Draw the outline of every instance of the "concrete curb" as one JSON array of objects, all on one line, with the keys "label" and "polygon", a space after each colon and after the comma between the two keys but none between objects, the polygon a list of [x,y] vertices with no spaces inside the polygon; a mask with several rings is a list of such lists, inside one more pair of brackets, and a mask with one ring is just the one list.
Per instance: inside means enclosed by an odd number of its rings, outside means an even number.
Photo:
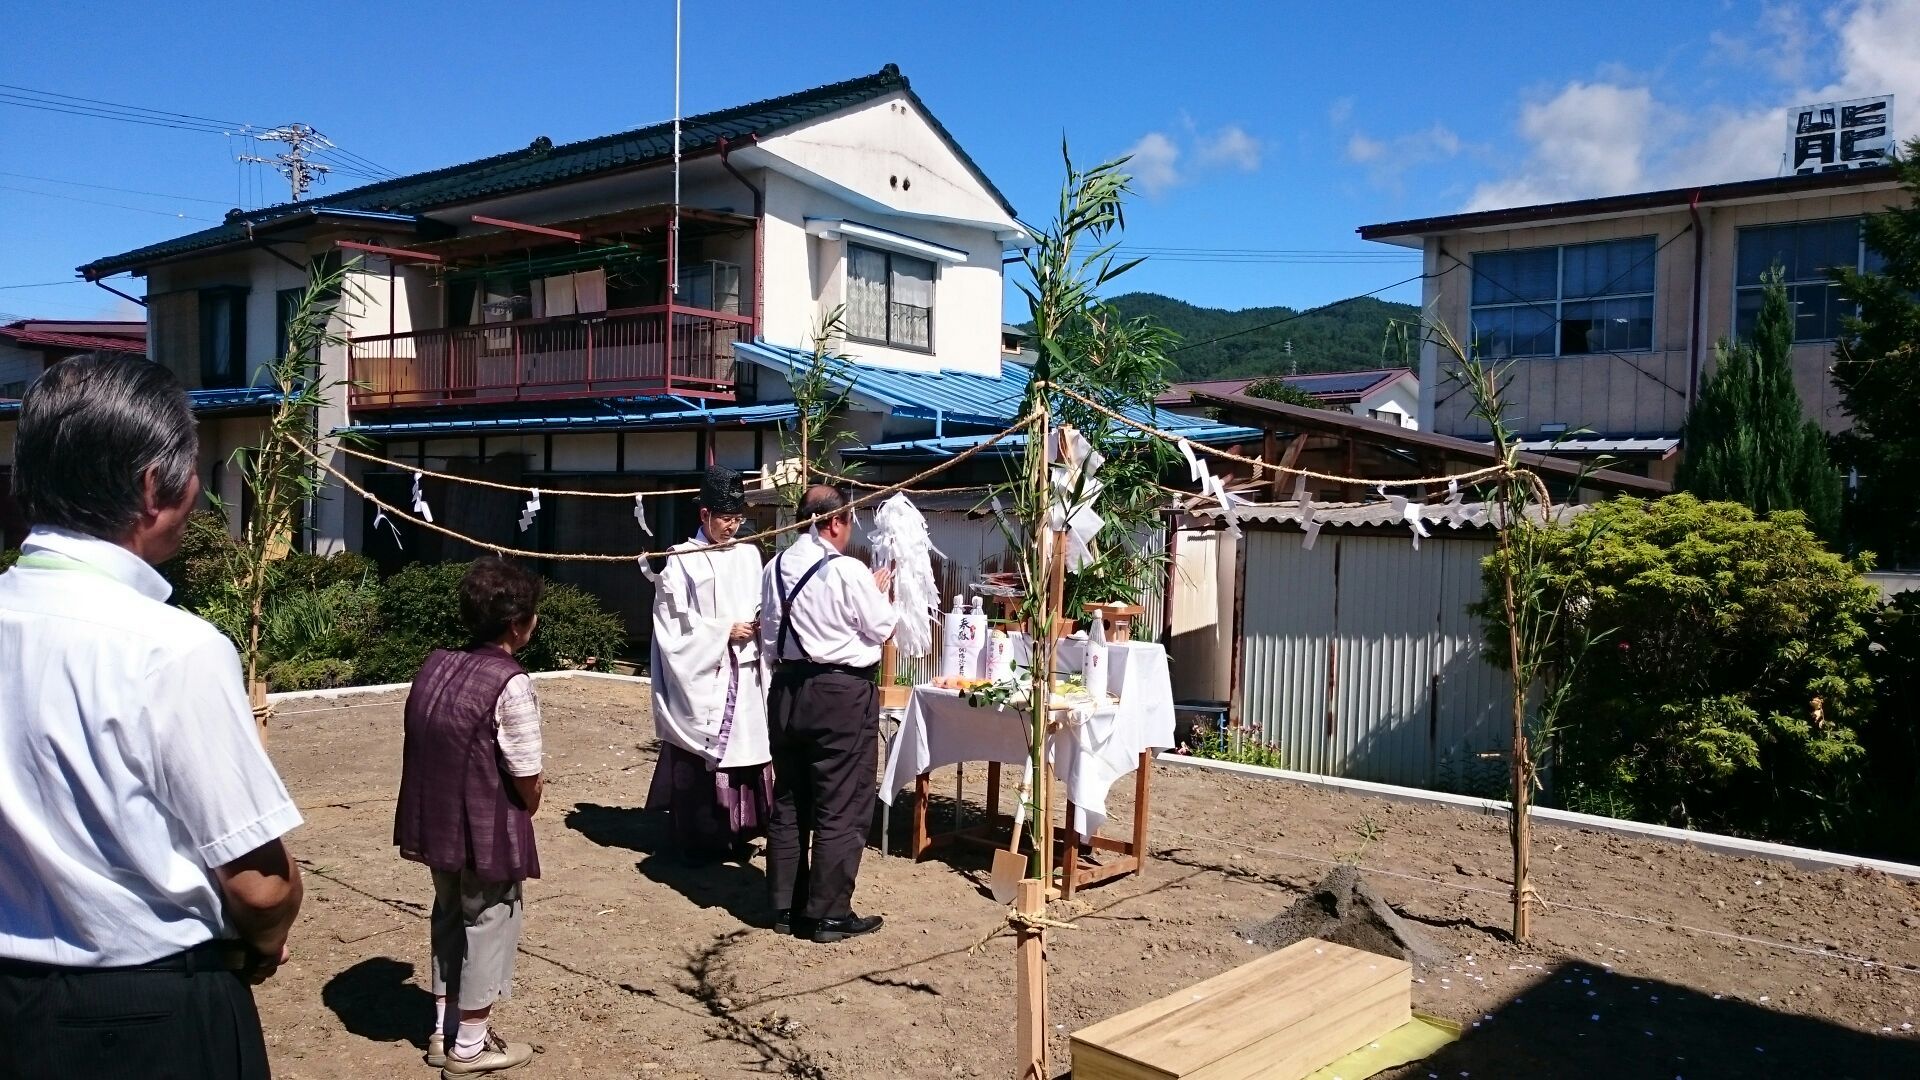
[{"label": "concrete curb", "polygon": [[[1720,854],[1785,862],[1807,869],[1869,869],[1903,879],[1920,880],[1920,865],[1870,858],[1541,807],[1530,811],[1532,821],[1565,828],[1586,829],[1635,838],[1677,843]],[[1366,781],[1346,779],[1194,757],[1190,755],[1163,753],[1156,760],[1162,764],[1235,774],[1252,778],[1283,781],[1358,795],[1505,817],[1512,812],[1508,802]]]},{"label": "concrete curb", "polygon": [[[317,690],[272,693],[267,696],[270,703],[294,701],[329,700],[407,690],[411,682],[396,683],[356,686]],[[650,677],[586,671],[546,671],[529,673],[533,679],[571,679],[578,678],[610,680],[650,686]]]}]

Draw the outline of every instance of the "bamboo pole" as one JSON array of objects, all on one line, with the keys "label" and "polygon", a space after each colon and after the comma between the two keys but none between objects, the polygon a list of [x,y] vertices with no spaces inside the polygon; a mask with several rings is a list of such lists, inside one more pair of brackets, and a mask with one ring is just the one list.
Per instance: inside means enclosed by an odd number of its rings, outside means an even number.
[{"label": "bamboo pole", "polygon": [[1530,825],[1529,804],[1531,792],[1530,755],[1525,720],[1526,687],[1523,680],[1521,661],[1521,628],[1518,623],[1514,581],[1514,548],[1511,535],[1517,513],[1524,513],[1524,505],[1516,507],[1515,481],[1509,476],[1501,485],[1506,495],[1499,535],[1503,570],[1503,607],[1509,641],[1509,662],[1512,675],[1512,719],[1513,727],[1511,815],[1510,830],[1513,852],[1513,935],[1516,941],[1524,942],[1530,939],[1531,925],[1529,898]]}]

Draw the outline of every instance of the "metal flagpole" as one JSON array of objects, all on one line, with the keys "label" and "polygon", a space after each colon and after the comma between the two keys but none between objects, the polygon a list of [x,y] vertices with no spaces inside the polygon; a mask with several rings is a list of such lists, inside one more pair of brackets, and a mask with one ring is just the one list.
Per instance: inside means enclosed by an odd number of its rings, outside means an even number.
[{"label": "metal flagpole", "polygon": [[680,228],[682,111],[681,92],[681,58],[682,0],[675,1],[674,70],[673,172],[673,213],[670,225],[674,242],[670,245],[669,272],[670,301],[678,301],[678,236]]}]

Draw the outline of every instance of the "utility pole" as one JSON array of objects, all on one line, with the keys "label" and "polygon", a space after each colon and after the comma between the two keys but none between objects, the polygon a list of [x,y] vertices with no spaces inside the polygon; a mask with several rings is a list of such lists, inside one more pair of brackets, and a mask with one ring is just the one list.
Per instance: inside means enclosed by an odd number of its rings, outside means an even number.
[{"label": "utility pole", "polygon": [[269,165],[286,177],[290,184],[292,201],[298,201],[316,180],[332,170],[327,164],[311,160],[308,156],[312,151],[333,148],[334,144],[310,125],[294,123],[260,133],[253,137],[262,141],[287,143],[287,150],[272,156],[240,155],[237,161]]}]

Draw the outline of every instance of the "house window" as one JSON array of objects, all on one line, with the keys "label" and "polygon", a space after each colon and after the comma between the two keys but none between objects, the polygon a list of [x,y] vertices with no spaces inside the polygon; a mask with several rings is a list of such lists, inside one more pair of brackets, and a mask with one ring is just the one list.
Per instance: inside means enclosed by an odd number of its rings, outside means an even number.
[{"label": "house window", "polygon": [[930,352],[935,266],[931,261],[850,244],[848,248],[848,300],[845,319],[848,336],[854,340]]},{"label": "house window", "polygon": [[1774,265],[1780,265],[1794,320],[1794,340],[1798,342],[1830,340],[1840,335],[1842,318],[1856,313],[1855,305],[1843,297],[1827,275],[1830,269],[1841,267],[1877,272],[1885,260],[1865,247],[1861,219],[1848,218],[1754,227],[1739,230],[1737,241],[1735,335],[1744,339],[1752,333],[1763,301],[1762,277]]},{"label": "house window", "polygon": [[205,388],[230,388],[245,385],[246,345],[246,289],[237,287],[221,287],[199,291],[200,340],[200,385]]},{"label": "house window", "polygon": [[1475,351],[1484,358],[1547,357],[1651,350],[1656,240],[1651,236],[1567,246],[1476,253],[1473,257],[1472,318]]},{"label": "house window", "polygon": [[275,360],[287,357],[291,348],[291,327],[305,292],[304,288],[280,289],[276,294],[276,343]]}]

